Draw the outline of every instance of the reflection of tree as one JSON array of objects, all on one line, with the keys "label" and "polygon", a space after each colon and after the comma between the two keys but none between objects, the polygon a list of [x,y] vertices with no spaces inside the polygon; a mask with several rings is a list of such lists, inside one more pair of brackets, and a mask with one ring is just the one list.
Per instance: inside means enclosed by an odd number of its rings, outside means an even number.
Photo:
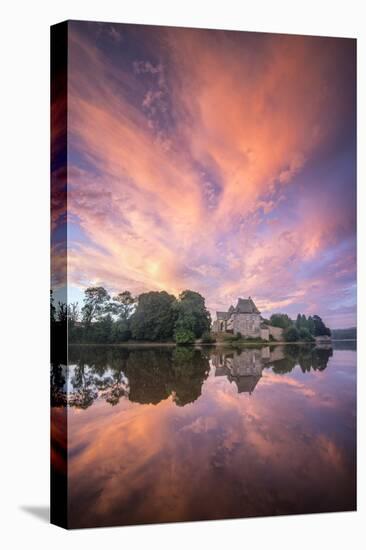
[{"label": "reflection of tree", "polygon": [[173,400],[179,406],[183,406],[196,400],[201,395],[203,382],[207,378],[209,370],[209,361],[202,351],[189,348],[185,348],[177,347],[173,353],[173,372],[174,376],[172,390],[174,395]]},{"label": "reflection of tree", "polygon": [[84,408],[90,406],[98,396],[104,399],[112,405],[118,404],[120,398],[126,394],[126,383],[123,370],[124,371],[129,352],[122,349],[93,347],[79,348],[70,347],[69,360],[71,364],[75,364],[72,377],[70,381],[74,390],[70,396],[69,401],[69,405]]},{"label": "reflection of tree", "polygon": [[69,347],[69,381],[70,393],[66,395],[66,367],[62,367],[60,361],[54,361],[51,372],[51,402],[53,406],[71,406],[84,409],[89,407],[98,397],[113,405],[117,405],[122,397],[127,397],[134,402],[144,404],[157,404],[171,395],[176,406],[183,406],[196,400],[201,396],[204,380],[208,377],[210,355],[217,376],[227,376],[228,380],[236,383],[239,392],[252,393],[261,378],[263,367],[271,367],[274,373],[282,374],[291,372],[297,364],[304,373],[313,370],[321,371],[325,369],[332,354],[332,349],[305,346],[287,345],[289,346],[257,349],[253,348],[237,351],[217,350],[213,352],[188,347],[143,349],[130,349],[114,347]]},{"label": "reflection of tree", "polygon": [[69,364],[85,365],[92,369],[96,375],[103,376],[108,369],[117,370],[117,371],[125,369],[130,352],[130,350],[124,348],[96,346],[71,346],[69,349]]},{"label": "reflection of tree", "polygon": [[[72,347],[69,354],[70,368],[70,384],[71,390],[67,401],[70,406],[81,408],[88,408],[98,396],[112,405],[116,405],[122,396],[128,396],[131,401],[143,404],[156,404],[172,395],[176,405],[181,406],[194,401],[200,396],[204,379],[207,377],[209,369],[208,357],[201,351],[190,348],[165,349],[159,348],[151,349],[129,350],[121,348],[86,347],[80,348]],[[66,394],[63,402],[66,404]]]},{"label": "reflection of tree", "polygon": [[101,397],[113,406],[118,404],[121,398],[127,394],[126,380],[123,372],[120,365],[119,367],[115,366],[113,369],[111,376],[97,378],[95,382],[98,389],[101,393]]},{"label": "reflection of tree", "polygon": [[319,371],[324,370],[327,366],[329,359],[333,354],[332,348],[319,348],[312,346],[304,346],[288,345],[283,348],[284,353],[284,357],[274,362],[272,366],[273,372],[280,374],[291,372],[296,365],[300,366],[303,373],[312,371],[310,370]]},{"label": "reflection of tree", "polygon": [[141,403],[149,403],[156,404],[172,395],[175,403],[179,406],[195,401],[201,394],[202,384],[208,373],[209,367],[208,359],[201,351],[190,348],[177,348],[173,350],[142,350],[131,352],[127,365],[126,373],[130,387],[129,400]]},{"label": "reflection of tree", "polygon": [[125,395],[126,395],[126,390],[125,386],[122,381],[118,381],[113,383],[112,384],[102,395],[102,396],[107,402],[113,406],[118,404],[121,398]]},{"label": "reflection of tree", "polygon": [[66,382],[64,371],[66,367],[58,363],[56,364],[51,364],[51,406],[53,407],[66,406],[66,392],[64,387]]},{"label": "reflection of tree", "polygon": [[168,397],[170,393],[169,388],[169,381],[172,365],[172,355],[170,351],[156,349],[150,350],[145,349],[137,351],[131,351],[126,368],[126,375],[129,381],[129,400],[143,404],[156,404]]},{"label": "reflection of tree", "polygon": [[83,364],[78,364],[74,370],[74,375],[71,379],[71,383],[74,389],[72,393],[69,397],[69,404],[77,408],[87,409],[94,401],[98,394],[97,390],[95,389],[93,373]]},{"label": "reflection of tree", "polygon": [[[333,349],[331,348],[314,348],[312,351],[312,369],[320,371],[324,370],[327,366],[329,359],[329,358],[333,356]],[[300,365],[301,367],[301,362]]]},{"label": "reflection of tree", "polygon": [[285,346],[275,346],[257,349],[252,348],[243,350],[216,350],[212,357],[212,362],[216,369],[215,376],[226,376],[229,381],[235,381],[238,387],[238,392],[247,392],[251,393],[259,382],[263,368],[272,368],[273,373],[280,374],[290,373],[297,364],[304,373],[313,370],[324,370],[327,366],[329,359],[332,355],[332,348],[319,348],[312,345],[303,346],[295,345],[289,345]]},{"label": "reflection of tree", "polygon": [[288,345],[283,348],[283,357],[280,358],[273,362],[272,367],[273,372],[277,374],[283,374],[290,373],[296,365],[299,359],[299,346],[293,345]]}]

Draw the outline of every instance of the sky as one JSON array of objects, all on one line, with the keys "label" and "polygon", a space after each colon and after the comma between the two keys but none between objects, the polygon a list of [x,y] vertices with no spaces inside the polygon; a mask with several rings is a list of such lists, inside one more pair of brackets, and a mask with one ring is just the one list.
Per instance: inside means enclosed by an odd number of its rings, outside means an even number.
[{"label": "sky", "polygon": [[225,310],[239,298],[251,296],[265,317],[274,312],[319,314],[332,329],[356,325],[356,161],[355,40],[343,39],[116,24],[69,22],[68,93],[68,149],[67,196],[69,301],[82,300],[82,290],[91,285],[103,285],[113,294],[129,289],[134,295],[148,290],[165,290],[177,296],[184,288],[201,292],[210,311]]}]

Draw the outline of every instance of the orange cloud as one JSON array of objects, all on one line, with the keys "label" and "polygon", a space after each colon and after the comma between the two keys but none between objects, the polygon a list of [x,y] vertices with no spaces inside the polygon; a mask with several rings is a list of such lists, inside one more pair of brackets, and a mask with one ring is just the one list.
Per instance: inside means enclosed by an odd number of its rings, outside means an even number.
[{"label": "orange cloud", "polygon": [[[82,229],[85,238],[71,239],[68,265],[71,284],[82,287],[96,281],[118,291],[125,287],[135,292],[151,289],[164,289],[176,293],[189,286],[203,293],[211,308],[225,307],[240,294],[253,294],[269,306],[268,292],[273,289],[273,277],[279,277],[282,289],[291,289],[287,296],[272,295],[272,304],[292,304],[298,300],[303,282],[296,278],[296,263],[318,258],[334,236],[338,223],[312,200],[301,210],[296,208],[296,219],[289,222],[282,217],[270,234],[258,231],[274,210],[286,200],[287,193],[316,150],[328,140],[336,124],[334,113],[341,109],[342,98],[330,85],[329,69],[338,41],[285,36],[243,35],[182,29],[162,29],[159,45],[166,56],[158,63],[138,59],[123,69],[71,26],[69,68],[69,148],[72,154],[68,177],[68,204],[70,219]],[[172,120],[166,122],[167,110]]]},{"label": "orange cloud", "polygon": [[224,190],[219,209],[220,222],[235,214],[244,214],[256,206],[255,202],[261,195],[272,191],[276,183],[288,183],[303,166],[308,156],[326,136],[333,125],[330,112],[325,108],[331,97],[331,91],[327,89],[326,66],[332,54],[332,44],[324,44],[321,55],[314,57],[314,45],[309,37],[261,36],[262,44],[257,39],[258,53],[249,42],[254,38],[249,35],[246,41],[235,40],[238,36],[223,33],[219,35],[195,30],[186,30],[181,33],[169,30],[169,43],[178,73],[174,93],[184,107],[183,126],[193,157],[197,159],[208,158],[219,167],[224,183]]}]

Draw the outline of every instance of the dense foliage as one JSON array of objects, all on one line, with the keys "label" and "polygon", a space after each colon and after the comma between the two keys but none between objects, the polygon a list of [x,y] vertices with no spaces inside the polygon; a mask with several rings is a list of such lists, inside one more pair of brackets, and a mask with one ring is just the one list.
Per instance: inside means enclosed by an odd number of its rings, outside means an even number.
[{"label": "dense foliage", "polygon": [[164,291],[160,292],[149,292],[141,294],[138,299],[136,309],[131,318],[131,334],[133,339],[140,340],[147,340],[152,341],[172,339],[174,332],[175,324],[177,316],[176,305],[176,298]]},{"label": "dense foliage", "polygon": [[195,338],[199,338],[206,332],[210,330],[211,322],[211,317],[209,312],[205,306],[205,300],[199,293],[188,290],[186,290],[179,295],[179,300],[176,306],[177,315],[176,324],[176,334],[181,334],[183,331],[192,333]]},{"label": "dense foliage", "polygon": [[[211,334],[211,316],[205,305],[205,300],[199,293],[189,290],[183,291],[178,298],[164,291],[154,291],[143,293],[136,298],[128,291],[122,292],[113,297],[102,287],[90,287],[85,290],[83,306],[80,311],[77,303],[65,304],[60,302],[56,305],[51,291],[51,314],[52,338],[57,334],[66,339],[66,326],[68,330],[68,338],[70,343],[121,343],[129,340],[146,341],[174,341],[180,345],[193,344],[197,338],[204,343],[211,343],[215,341]],[[294,322],[287,314],[277,313],[271,316],[269,320],[262,320],[267,324],[283,329],[284,339],[289,342],[303,341],[312,342],[317,336],[331,336],[331,331],[317,314],[307,317],[303,314],[299,314]],[[240,334],[230,336],[233,341],[242,339]]]},{"label": "dense foliage", "polygon": [[298,340],[299,340],[299,333],[296,327],[294,326],[290,326],[284,330],[284,339],[289,342],[294,342]]},{"label": "dense foliage", "polygon": [[274,314],[270,317],[270,324],[275,327],[286,329],[292,326],[293,322],[287,314],[278,313]]},{"label": "dense foliage", "polygon": [[195,337],[194,333],[190,330],[185,328],[178,328],[175,332],[175,340],[178,345],[184,345],[191,344],[195,342]]},{"label": "dense foliage", "polygon": [[211,316],[205,305],[205,299],[198,293],[190,290],[186,290],[180,294],[178,299],[164,291],[154,291],[143,293],[134,298],[129,291],[121,292],[112,298],[102,286],[87,288],[84,293],[84,302],[80,311],[77,303],[65,304],[59,302],[56,306],[51,292],[51,325],[54,332],[63,326],[68,327],[69,342],[74,343],[118,343],[130,340],[149,341],[170,341],[174,339],[179,344],[189,344],[205,335],[206,340],[210,341]]},{"label": "dense foliage", "polygon": [[287,314],[277,313],[271,316],[270,323],[273,326],[278,327],[283,329],[283,335],[285,340],[289,342],[301,341],[305,341],[309,342],[314,341],[315,337],[324,336],[331,336],[331,331],[324,323],[322,319],[317,315],[307,317],[303,314],[298,314],[295,322]]}]

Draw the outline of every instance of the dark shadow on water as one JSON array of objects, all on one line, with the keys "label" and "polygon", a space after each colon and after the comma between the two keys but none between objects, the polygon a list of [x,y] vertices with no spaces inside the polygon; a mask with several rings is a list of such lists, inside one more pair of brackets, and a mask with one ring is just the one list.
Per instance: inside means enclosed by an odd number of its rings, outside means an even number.
[{"label": "dark shadow on water", "polygon": [[20,509],[25,512],[32,515],[37,518],[44,522],[49,523],[50,521],[50,510],[49,506],[21,506]]}]

